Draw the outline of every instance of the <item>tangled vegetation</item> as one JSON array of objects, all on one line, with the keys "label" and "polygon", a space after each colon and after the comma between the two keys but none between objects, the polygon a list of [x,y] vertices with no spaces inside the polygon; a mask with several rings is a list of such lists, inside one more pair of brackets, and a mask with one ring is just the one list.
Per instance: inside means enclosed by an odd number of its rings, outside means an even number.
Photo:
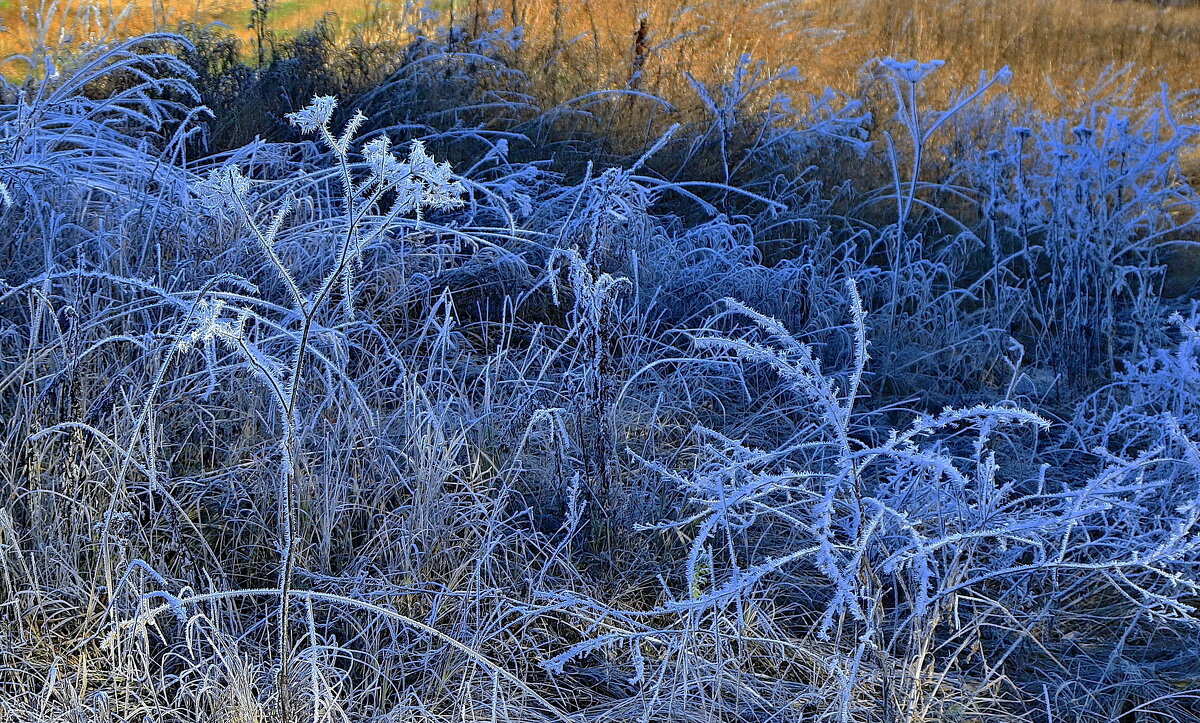
[{"label": "tangled vegetation", "polygon": [[[0,719],[18,721],[643,721],[1197,721],[1200,706],[1200,313],[1192,261],[1199,198],[1181,164],[1200,134],[1196,95],[1137,94],[1130,73],[1104,74],[1063,115],[1045,116],[1005,93],[1010,71],[996,68],[940,106],[922,93],[942,62],[880,59],[863,68],[863,95],[793,93],[798,72],[742,58],[719,83],[687,75],[688,109],[629,84],[542,106],[521,63],[522,38],[502,23],[477,22],[331,59],[315,34],[260,68],[243,67],[213,35],[149,35],[90,49],[2,89],[0,134]],[[392,59],[355,76],[353,59]]]}]

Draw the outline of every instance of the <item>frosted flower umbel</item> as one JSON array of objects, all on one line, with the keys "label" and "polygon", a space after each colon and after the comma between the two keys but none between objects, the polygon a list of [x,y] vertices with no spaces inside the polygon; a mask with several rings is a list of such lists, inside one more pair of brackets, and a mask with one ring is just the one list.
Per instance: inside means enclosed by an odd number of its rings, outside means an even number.
[{"label": "frosted flower umbel", "polygon": [[379,136],[366,143],[363,147],[363,156],[371,172],[372,181],[395,176],[404,173],[400,163],[390,151],[390,139],[386,136]]},{"label": "frosted flower umbel", "polygon": [[451,166],[448,162],[437,162],[427,154],[424,145],[421,141],[413,141],[407,163],[409,174],[423,184],[423,200],[425,205],[438,209],[452,208],[462,205],[465,189],[462,183],[454,177]]},{"label": "frosted flower umbel", "polygon": [[928,75],[945,64],[943,60],[932,60],[924,62],[913,60],[902,61],[889,57],[881,60],[882,65],[903,81],[915,84],[919,83]]}]

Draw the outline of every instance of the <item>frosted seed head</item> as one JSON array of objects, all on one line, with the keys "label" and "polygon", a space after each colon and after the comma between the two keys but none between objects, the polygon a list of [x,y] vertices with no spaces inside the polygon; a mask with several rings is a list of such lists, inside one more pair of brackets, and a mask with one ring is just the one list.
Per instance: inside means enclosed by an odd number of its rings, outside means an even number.
[{"label": "frosted seed head", "polygon": [[411,144],[410,152],[407,161],[412,173],[419,176],[435,171],[437,166],[436,162],[429,156],[425,149],[424,143],[419,140],[414,140]]},{"label": "frosted seed head", "polygon": [[932,60],[924,62],[913,60],[902,61],[889,57],[881,60],[882,65],[894,74],[898,79],[915,84],[921,82],[925,77],[945,64],[943,60]]},{"label": "frosted seed head", "polygon": [[229,346],[235,345],[244,338],[245,325],[248,317],[245,311],[240,311],[236,320],[220,320],[225,305],[222,300],[201,299],[195,306],[195,320],[193,328],[178,338],[178,344],[181,351],[186,354],[194,347],[202,345],[207,346],[218,340]]},{"label": "frosted seed head", "polygon": [[420,204],[436,208],[452,208],[462,205],[466,190],[462,183],[455,178],[448,162],[438,163],[426,153],[423,143],[414,140],[406,165],[409,173],[423,184]]},{"label": "frosted seed head", "polygon": [[363,147],[363,155],[366,162],[374,169],[380,168],[385,160],[392,157],[389,152],[390,146],[390,139],[385,135],[381,135],[367,142]]},{"label": "frosted seed head", "polygon": [[305,109],[284,115],[290,123],[303,133],[312,133],[327,127],[337,104],[336,98],[332,96],[316,96]]},{"label": "frosted seed head", "polygon": [[249,193],[249,181],[234,164],[211,170],[207,179],[196,185],[196,195],[202,206],[209,212],[231,211],[238,215],[243,213]]},{"label": "frosted seed head", "polygon": [[449,208],[460,206],[466,191],[462,183],[455,178],[449,163],[437,163],[426,151],[421,141],[413,141],[407,159],[401,163],[390,151],[390,141],[384,136],[369,141],[363,148],[364,158],[371,170],[373,181],[389,187],[397,193],[396,209],[402,212],[422,207]]}]

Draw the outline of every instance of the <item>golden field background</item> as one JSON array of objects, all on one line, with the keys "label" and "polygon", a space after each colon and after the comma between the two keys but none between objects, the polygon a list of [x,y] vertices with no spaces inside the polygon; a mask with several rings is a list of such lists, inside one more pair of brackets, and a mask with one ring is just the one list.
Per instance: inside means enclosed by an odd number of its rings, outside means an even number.
[{"label": "golden field background", "polygon": [[[937,75],[934,91],[969,84],[980,70],[1010,66],[1015,74],[1010,90],[1052,110],[1059,91],[1068,93],[1080,81],[1093,82],[1105,68],[1133,64],[1143,76],[1142,90],[1153,91],[1164,81],[1176,91],[1200,86],[1195,51],[1200,45],[1200,4],[1165,4],[1127,0],[791,0],[769,3],[758,0],[461,0],[420,4],[398,0],[360,0],[348,3],[278,0],[268,3],[265,29],[279,41],[325,19],[336,35],[399,38],[453,22],[476,32],[490,25],[521,25],[528,53],[541,53],[560,92],[628,85],[668,96],[680,85],[680,70],[700,78],[724,76],[743,53],[772,66],[794,64],[810,87],[854,91],[864,62],[877,55],[947,60],[947,67]],[[86,42],[156,30],[175,31],[182,21],[240,37],[244,54],[253,56],[252,2],[243,0],[137,0],[129,4],[73,0],[25,3],[7,0],[0,7],[6,31],[0,38],[0,55],[39,56]],[[11,77],[23,73],[24,60],[9,59],[4,72]]]}]

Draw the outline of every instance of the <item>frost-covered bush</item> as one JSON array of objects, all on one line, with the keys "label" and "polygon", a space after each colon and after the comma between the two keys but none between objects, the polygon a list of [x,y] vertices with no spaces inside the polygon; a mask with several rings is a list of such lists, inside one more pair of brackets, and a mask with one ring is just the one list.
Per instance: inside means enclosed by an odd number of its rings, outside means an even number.
[{"label": "frost-covered bush", "polygon": [[1162,339],[1142,337],[1160,314],[1157,294],[1162,282],[1160,244],[1186,237],[1197,203],[1195,192],[1179,166],[1182,152],[1195,141],[1197,128],[1179,120],[1176,113],[1190,113],[1184,100],[1165,95],[1143,107],[1129,107],[1116,78],[1103,78],[1088,106],[1071,119],[1033,119],[1029,126],[1014,126],[998,148],[977,165],[976,178],[987,186],[986,230],[995,269],[991,283],[997,296],[1020,308],[1012,327],[1043,360],[1052,361],[1063,376],[1087,384],[1080,370],[1111,370],[1116,358],[1130,349],[1120,339],[1157,344]]},{"label": "frost-covered bush", "polygon": [[995,684],[1013,650],[1038,637],[1031,629],[1063,614],[1087,616],[1070,598],[1093,600],[1116,594],[1131,602],[1131,622],[1196,621],[1197,507],[1193,483],[1167,476],[1182,471],[1154,454],[1112,460],[1091,479],[1067,484],[1049,480],[1046,468],[1004,470],[1003,453],[1021,426],[1047,429],[1047,420],[1011,406],[977,406],[918,416],[904,428],[872,430],[854,409],[868,361],[865,319],[856,290],[851,286],[851,324],[855,337],[846,375],[827,373],[812,348],[774,320],[730,301],[730,312],[749,319],[748,336],[704,335],[697,347],[730,356],[740,365],[766,367],[796,400],[787,413],[804,417],[779,448],[759,448],[707,427],[695,428],[686,470],[638,456],[639,461],[671,481],[683,494],[677,516],[645,528],[678,535],[688,543],[678,571],[679,589],[663,588],[653,609],[621,610],[560,594],[555,598],[602,622],[601,632],[567,649],[548,664],[560,674],[583,656],[606,650],[631,667],[630,682],[646,696],[674,700],[687,688],[678,676],[744,677],[749,688],[761,655],[773,655],[775,669],[796,665],[814,696],[817,714],[921,720],[946,716],[949,700],[961,710],[964,702]]},{"label": "frost-covered bush", "polygon": [[1079,406],[1077,422],[1093,442],[1109,449],[1151,450],[1164,436],[1196,434],[1200,431],[1200,362],[1198,355],[1200,343],[1199,319],[1194,308],[1186,316],[1182,313],[1172,314],[1167,322],[1174,343],[1170,347],[1146,350],[1109,383],[1092,394]]}]

